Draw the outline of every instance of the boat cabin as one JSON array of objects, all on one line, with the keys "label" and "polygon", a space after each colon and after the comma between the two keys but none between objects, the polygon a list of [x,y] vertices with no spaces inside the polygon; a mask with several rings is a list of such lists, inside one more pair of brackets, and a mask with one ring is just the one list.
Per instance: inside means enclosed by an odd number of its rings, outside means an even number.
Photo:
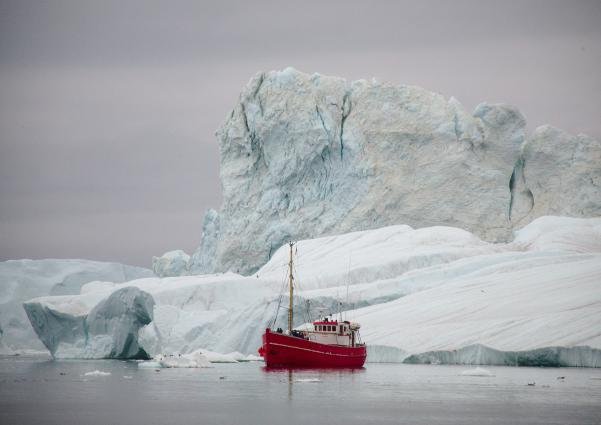
[{"label": "boat cabin", "polygon": [[313,329],[303,331],[305,338],[311,341],[324,344],[333,345],[338,345],[352,347],[358,345],[358,331],[360,327],[359,324],[346,321],[341,322],[335,321],[331,321],[326,318],[324,319],[313,322]]}]

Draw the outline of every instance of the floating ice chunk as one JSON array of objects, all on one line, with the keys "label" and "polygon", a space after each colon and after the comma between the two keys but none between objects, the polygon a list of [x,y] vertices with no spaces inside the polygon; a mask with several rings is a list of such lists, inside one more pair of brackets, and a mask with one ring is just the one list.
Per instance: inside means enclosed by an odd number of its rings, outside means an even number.
[{"label": "floating ice chunk", "polygon": [[157,360],[163,368],[207,368],[211,367],[208,358],[201,353],[197,351],[192,353],[184,355],[178,354],[177,355],[159,356]]},{"label": "floating ice chunk", "polygon": [[95,371],[88,372],[83,375],[86,376],[110,376],[111,374],[110,372],[106,372],[98,370],[93,370]]},{"label": "floating ice chunk", "polygon": [[464,370],[466,371],[461,372],[461,376],[468,376],[487,377],[492,377],[496,376],[493,373],[486,369],[479,367],[477,367],[473,369]]},{"label": "floating ice chunk", "polygon": [[162,368],[161,362],[157,361],[142,361],[138,363],[138,369],[157,369]]}]

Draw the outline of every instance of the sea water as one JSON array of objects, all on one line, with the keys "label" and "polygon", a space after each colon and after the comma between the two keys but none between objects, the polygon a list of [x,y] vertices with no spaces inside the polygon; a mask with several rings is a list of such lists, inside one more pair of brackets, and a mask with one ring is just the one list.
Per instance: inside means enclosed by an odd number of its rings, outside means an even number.
[{"label": "sea water", "polygon": [[0,362],[0,424],[162,424],[346,424],[601,424],[601,369],[488,367],[476,371],[475,367],[431,365],[369,364],[359,370],[267,370],[262,363],[213,364],[209,369],[168,369],[140,368],[135,361],[55,361],[42,357],[1,357]]}]

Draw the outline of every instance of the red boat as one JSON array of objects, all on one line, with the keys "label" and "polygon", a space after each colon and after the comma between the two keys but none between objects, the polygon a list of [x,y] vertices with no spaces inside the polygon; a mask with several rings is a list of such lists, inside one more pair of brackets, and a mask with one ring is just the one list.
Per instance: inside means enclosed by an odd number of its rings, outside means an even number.
[{"label": "red boat", "polygon": [[365,344],[360,342],[358,332],[361,325],[347,321],[340,322],[326,318],[313,322],[312,329],[304,330],[294,330],[292,325],[293,319],[293,291],[294,285],[292,251],[293,243],[290,242],[289,282],[290,298],[288,313],[288,331],[278,329],[274,332],[268,327],[263,336],[263,344],[258,351],[265,361],[267,367],[304,367],[327,368],[361,368],[364,364],[367,354]]}]

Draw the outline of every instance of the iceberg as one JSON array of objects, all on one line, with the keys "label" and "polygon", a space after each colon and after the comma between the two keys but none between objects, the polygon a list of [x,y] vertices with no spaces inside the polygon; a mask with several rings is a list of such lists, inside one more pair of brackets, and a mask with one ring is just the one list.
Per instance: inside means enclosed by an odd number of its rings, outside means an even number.
[{"label": "iceberg", "polygon": [[530,137],[526,131],[526,120],[516,108],[508,105],[481,103],[469,114],[456,98],[448,98],[416,86],[396,85],[363,80],[353,81],[316,74],[310,75],[288,68],[282,71],[260,72],[243,89],[237,103],[218,132],[223,203],[219,211],[209,210],[205,215],[200,246],[180,272],[170,274],[198,274],[230,271],[242,274],[252,274],[262,267],[284,242],[372,229],[403,223],[415,228],[446,226],[464,229],[486,241],[503,242],[511,240],[513,231],[544,215],[583,217],[601,216],[601,143],[584,135],[573,136],[549,126],[538,127]]},{"label": "iceberg", "polygon": [[171,277],[189,274],[189,268],[190,256],[181,250],[175,250],[164,253],[161,257],[153,257],[152,263],[153,267],[153,272],[160,277]]},{"label": "iceberg", "polygon": [[[517,232],[510,243],[487,243],[466,230],[440,226],[416,229],[402,225],[299,241],[296,264],[297,288],[295,326],[301,327],[319,314],[329,313],[362,323],[362,338],[367,342],[370,362],[387,361],[423,363],[491,364],[532,364],[555,357],[562,366],[601,366],[601,341],[597,329],[601,328],[601,245],[601,218],[582,219],[559,217],[541,217]],[[99,327],[103,342],[112,339],[114,347],[125,347],[126,336],[150,357],[156,357],[161,353],[201,353],[211,361],[240,361],[245,356],[256,354],[265,326],[284,326],[283,313],[273,322],[278,303],[288,303],[278,297],[285,277],[287,254],[285,247],[273,253],[271,260],[250,277],[229,272],[207,275],[136,279],[125,283],[94,282],[84,285],[78,295],[38,298],[25,303],[28,310],[48,310],[34,327],[42,340],[54,342],[54,354],[101,358],[124,352],[130,355],[136,350],[106,349],[112,344],[86,343],[86,332],[72,332],[97,308],[120,291],[137,289],[145,295],[127,318],[105,319]],[[62,333],[77,336],[71,340]]]},{"label": "iceberg", "polygon": [[74,300],[67,296],[50,297],[40,303],[35,299],[25,303],[24,308],[34,329],[53,357],[66,358],[111,358],[126,359],[149,358],[148,354],[138,343],[139,330],[153,321],[154,299],[147,293],[135,287],[125,287],[116,290],[98,303],[87,313],[85,304],[79,300]]},{"label": "iceberg", "polygon": [[52,295],[79,295],[82,285],[92,281],[99,281],[124,282],[134,279],[155,276],[149,269],[114,263],[85,260],[61,260],[57,259],[35,260],[24,259],[0,262],[0,352],[9,354],[46,350],[36,335],[21,304],[31,298]]}]

